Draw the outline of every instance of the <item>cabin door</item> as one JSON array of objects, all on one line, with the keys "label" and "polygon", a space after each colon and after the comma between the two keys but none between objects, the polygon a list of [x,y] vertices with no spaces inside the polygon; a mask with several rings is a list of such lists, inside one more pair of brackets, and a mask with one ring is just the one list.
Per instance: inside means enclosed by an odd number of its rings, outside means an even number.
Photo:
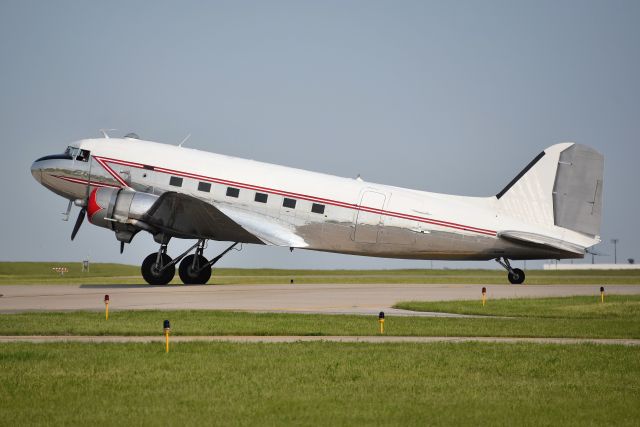
[{"label": "cabin door", "polygon": [[[362,196],[357,216],[354,237],[354,241],[364,243],[377,243],[382,217],[379,211],[383,209],[386,198],[384,194],[372,191],[365,191]],[[371,210],[377,210],[372,212]]]}]

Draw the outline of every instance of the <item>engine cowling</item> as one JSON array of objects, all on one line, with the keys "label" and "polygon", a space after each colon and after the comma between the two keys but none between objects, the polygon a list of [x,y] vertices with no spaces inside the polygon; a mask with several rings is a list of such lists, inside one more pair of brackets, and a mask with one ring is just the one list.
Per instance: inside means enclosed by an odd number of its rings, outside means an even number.
[{"label": "engine cowling", "polygon": [[87,206],[88,219],[92,224],[112,230],[116,232],[116,237],[121,241],[129,242],[135,234],[141,229],[146,229],[149,227],[140,221],[157,200],[159,196],[127,189],[105,188],[95,188],[90,194]]}]

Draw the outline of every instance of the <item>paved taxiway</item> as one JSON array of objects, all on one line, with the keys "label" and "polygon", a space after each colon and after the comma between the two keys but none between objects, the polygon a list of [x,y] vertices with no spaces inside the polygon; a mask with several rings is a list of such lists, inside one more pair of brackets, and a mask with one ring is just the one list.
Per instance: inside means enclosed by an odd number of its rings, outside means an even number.
[{"label": "paved taxiway", "polygon": [[[143,285],[12,285],[0,286],[0,313],[32,311],[104,310],[103,298],[106,293],[110,295],[110,310],[158,309],[163,310],[191,309],[342,314],[376,314],[380,311],[395,315],[427,315],[452,316],[445,314],[415,313],[391,308],[398,301],[428,300],[480,299],[482,285],[402,284],[288,284],[284,285],[226,285],[204,286],[170,286],[154,287]],[[549,297],[553,296],[590,295],[599,296],[599,285],[486,285],[488,298]],[[607,294],[640,294],[640,285],[606,285]]]}]

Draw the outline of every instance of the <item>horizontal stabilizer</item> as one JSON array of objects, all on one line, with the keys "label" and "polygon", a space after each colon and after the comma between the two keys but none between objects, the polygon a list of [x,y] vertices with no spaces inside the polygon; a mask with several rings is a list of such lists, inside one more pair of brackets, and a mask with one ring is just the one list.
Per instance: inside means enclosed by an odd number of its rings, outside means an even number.
[{"label": "horizontal stabilizer", "polygon": [[575,245],[565,241],[540,234],[520,231],[503,231],[498,233],[498,237],[510,240],[516,241],[517,243],[526,244],[537,246],[543,246],[555,249],[564,252],[568,252],[573,254],[584,255],[585,253],[585,248]]}]

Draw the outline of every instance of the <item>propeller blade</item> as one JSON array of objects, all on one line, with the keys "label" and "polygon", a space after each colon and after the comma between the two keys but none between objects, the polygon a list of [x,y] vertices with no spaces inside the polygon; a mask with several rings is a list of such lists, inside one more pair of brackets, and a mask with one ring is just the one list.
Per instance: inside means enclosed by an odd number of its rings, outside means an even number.
[{"label": "propeller blade", "polygon": [[86,212],[86,208],[84,206],[80,211],[71,235],[71,240],[75,240],[74,239],[82,224],[84,220]]},{"label": "propeller blade", "polygon": [[124,250],[125,243],[126,242],[122,241],[120,243],[120,254],[122,254]]}]

